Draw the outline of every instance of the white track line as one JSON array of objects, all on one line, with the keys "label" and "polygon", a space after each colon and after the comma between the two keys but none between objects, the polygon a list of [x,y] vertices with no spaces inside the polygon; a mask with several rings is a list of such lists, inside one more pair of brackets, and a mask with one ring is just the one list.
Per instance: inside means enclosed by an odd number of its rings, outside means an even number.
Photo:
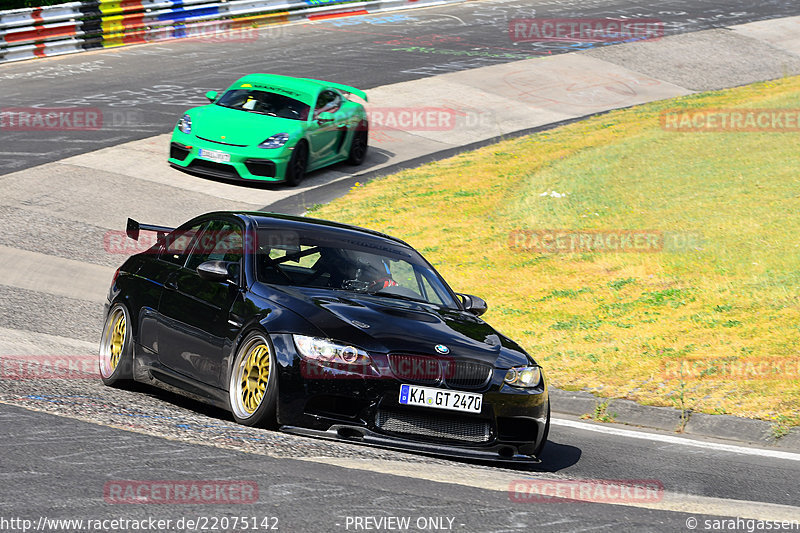
[{"label": "white track line", "polygon": [[[398,476],[507,493],[511,499],[513,487],[519,480],[532,479],[573,480],[572,476],[540,472],[514,472],[476,468],[464,465],[421,464],[403,461],[323,457],[299,457],[294,459],[351,469]],[[641,508],[705,516],[716,516],[767,521],[800,520],[800,507],[763,502],[729,499],[665,491],[659,501],[610,500],[602,503],[609,505]],[[529,503],[517,501],[518,509],[539,512],[543,509],[535,500]]]},{"label": "white track line", "polygon": [[551,425],[571,428],[643,440],[648,440],[694,447],[718,451],[796,461],[800,461],[800,454],[796,453],[774,450],[748,447],[696,440],[683,437],[635,431],[617,428],[612,426],[605,426],[563,419],[551,418]]}]

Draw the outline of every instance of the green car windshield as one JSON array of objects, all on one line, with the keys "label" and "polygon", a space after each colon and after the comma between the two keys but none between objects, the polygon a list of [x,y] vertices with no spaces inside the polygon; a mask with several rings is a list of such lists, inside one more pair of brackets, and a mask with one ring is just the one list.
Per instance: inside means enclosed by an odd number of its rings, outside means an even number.
[{"label": "green car windshield", "polygon": [[226,92],[215,104],[220,106],[258,114],[266,115],[295,120],[307,120],[310,106],[290,97],[267,91],[252,89],[234,89]]}]

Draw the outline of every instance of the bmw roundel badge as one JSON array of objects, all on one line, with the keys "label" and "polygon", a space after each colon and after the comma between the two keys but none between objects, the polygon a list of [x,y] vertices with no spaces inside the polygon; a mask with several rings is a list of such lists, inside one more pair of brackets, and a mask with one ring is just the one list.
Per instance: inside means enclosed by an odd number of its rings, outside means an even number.
[{"label": "bmw roundel badge", "polygon": [[439,353],[444,355],[449,354],[450,350],[447,346],[440,344],[435,346],[435,350]]}]

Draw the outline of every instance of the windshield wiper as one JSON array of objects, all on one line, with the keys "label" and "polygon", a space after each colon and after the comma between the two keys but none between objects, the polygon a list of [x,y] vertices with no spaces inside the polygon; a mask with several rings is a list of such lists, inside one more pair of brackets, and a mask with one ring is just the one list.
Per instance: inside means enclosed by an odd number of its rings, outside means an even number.
[{"label": "windshield wiper", "polygon": [[257,114],[266,115],[269,113],[257,111],[255,110],[245,109],[242,107],[237,107],[223,104],[219,103],[214,104],[224,108],[225,108],[247,112]]},{"label": "windshield wiper", "polygon": [[421,299],[395,293],[391,292],[386,292],[382,289],[371,293],[367,293],[373,295],[389,297],[399,299],[432,305],[431,302]]}]

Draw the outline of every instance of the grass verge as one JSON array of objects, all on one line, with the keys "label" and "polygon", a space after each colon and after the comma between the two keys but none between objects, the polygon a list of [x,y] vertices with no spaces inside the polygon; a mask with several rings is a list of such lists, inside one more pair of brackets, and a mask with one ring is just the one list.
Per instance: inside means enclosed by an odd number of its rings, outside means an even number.
[{"label": "grass verge", "polygon": [[[727,90],[703,93],[612,112],[559,128],[511,140],[372,181],[309,214],[384,231],[406,240],[423,253],[459,292],[477,293],[491,304],[485,320],[522,344],[544,367],[553,386],[665,406],[681,405],[684,410],[727,414],[778,421],[781,428],[800,424],[800,368],[789,363],[800,360],[800,156],[797,132],[757,132],[679,133],[661,128],[660,112],[672,108],[800,108],[800,76]],[[642,253],[597,252],[540,253],[518,247],[519,230],[553,230],[583,231],[652,230],[675,241],[659,250]],[[767,379],[751,379],[753,369],[772,372]]]}]

